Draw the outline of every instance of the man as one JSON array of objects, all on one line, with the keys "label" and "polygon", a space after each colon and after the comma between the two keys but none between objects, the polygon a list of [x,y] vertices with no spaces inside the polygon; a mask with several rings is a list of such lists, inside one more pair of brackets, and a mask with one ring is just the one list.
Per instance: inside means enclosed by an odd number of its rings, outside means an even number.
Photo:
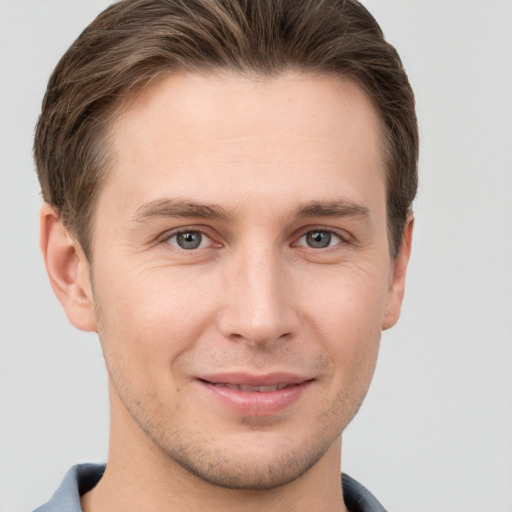
[{"label": "man", "polygon": [[354,0],[129,0],[112,5],[85,30],[60,61],[48,86],[35,139],[35,156],[45,203],[41,210],[41,245],[51,284],[71,323],[81,330],[98,332],[108,370],[111,417],[110,445],[107,466],[81,465],[71,469],[55,496],[38,511],[199,510],[380,511],[384,509],[366,489],[344,474],[340,485],[342,432],[356,413],[368,389],[376,361],[381,331],[395,325],[400,313],[413,227],[411,204],[416,191],[418,142],[413,93],[395,50],[385,41],[375,19]]}]

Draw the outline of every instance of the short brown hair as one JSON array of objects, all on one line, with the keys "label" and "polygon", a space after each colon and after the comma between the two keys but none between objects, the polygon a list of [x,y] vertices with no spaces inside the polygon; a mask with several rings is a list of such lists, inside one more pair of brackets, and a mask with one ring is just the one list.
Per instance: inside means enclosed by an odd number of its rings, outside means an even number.
[{"label": "short brown hair", "polygon": [[403,227],[417,189],[418,134],[413,93],[397,52],[385,39],[379,25],[368,11],[356,0],[123,0],[107,8],[82,33],[63,56],[50,78],[35,136],[34,152],[43,198],[56,209],[65,225],[74,233],[88,256],[91,252],[90,241],[96,199],[109,165],[108,127],[119,105],[131,94],[162,74],[183,71],[224,69],[269,75],[289,69],[348,77],[361,86],[372,100],[383,122],[386,152],[387,186],[387,210],[390,251],[395,257],[400,247]]}]

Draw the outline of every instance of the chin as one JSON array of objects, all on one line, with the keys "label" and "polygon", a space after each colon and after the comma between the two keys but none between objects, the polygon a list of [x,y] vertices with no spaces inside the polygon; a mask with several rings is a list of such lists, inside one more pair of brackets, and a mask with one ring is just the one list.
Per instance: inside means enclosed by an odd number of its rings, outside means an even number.
[{"label": "chin", "polygon": [[197,438],[192,442],[193,436],[175,436],[171,439],[160,439],[160,448],[168,460],[184,469],[189,473],[212,485],[229,489],[248,490],[268,490],[289,484],[310,470],[326,453],[332,446],[336,452],[341,452],[338,445],[339,433],[334,432],[329,436],[312,437],[307,440],[286,440],[279,436],[269,435],[260,432],[247,435],[219,443]]},{"label": "chin", "polygon": [[223,452],[210,451],[206,453],[200,450],[193,450],[189,451],[181,451],[177,457],[175,452],[172,459],[189,472],[209,484],[224,488],[252,491],[265,490],[281,487],[294,481],[304,474],[316,464],[324,454],[325,449],[318,453],[306,450],[301,450],[294,453],[288,453],[274,454],[271,458],[260,453],[244,454],[227,454]]}]

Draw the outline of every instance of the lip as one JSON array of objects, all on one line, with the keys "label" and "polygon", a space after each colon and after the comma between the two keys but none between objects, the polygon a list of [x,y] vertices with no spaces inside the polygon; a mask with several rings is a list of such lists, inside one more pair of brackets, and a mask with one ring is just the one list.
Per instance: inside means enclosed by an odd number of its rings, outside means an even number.
[{"label": "lip", "polygon": [[287,373],[276,373],[261,375],[256,375],[244,373],[222,373],[224,374],[207,375],[197,378],[198,382],[206,392],[224,406],[236,413],[255,417],[274,415],[284,410],[299,400],[308,387],[312,384],[313,378]]}]

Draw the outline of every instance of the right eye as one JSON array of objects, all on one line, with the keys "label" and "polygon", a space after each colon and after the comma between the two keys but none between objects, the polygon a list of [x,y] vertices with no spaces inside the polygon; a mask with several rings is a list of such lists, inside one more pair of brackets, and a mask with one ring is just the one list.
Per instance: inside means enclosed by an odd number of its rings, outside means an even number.
[{"label": "right eye", "polygon": [[168,238],[167,237],[166,242],[179,248],[185,250],[190,250],[201,249],[207,247],[213,242],[206,234],[201,231],[197,230],[183,230],[185,231],[180,231],[173,234]]}]

